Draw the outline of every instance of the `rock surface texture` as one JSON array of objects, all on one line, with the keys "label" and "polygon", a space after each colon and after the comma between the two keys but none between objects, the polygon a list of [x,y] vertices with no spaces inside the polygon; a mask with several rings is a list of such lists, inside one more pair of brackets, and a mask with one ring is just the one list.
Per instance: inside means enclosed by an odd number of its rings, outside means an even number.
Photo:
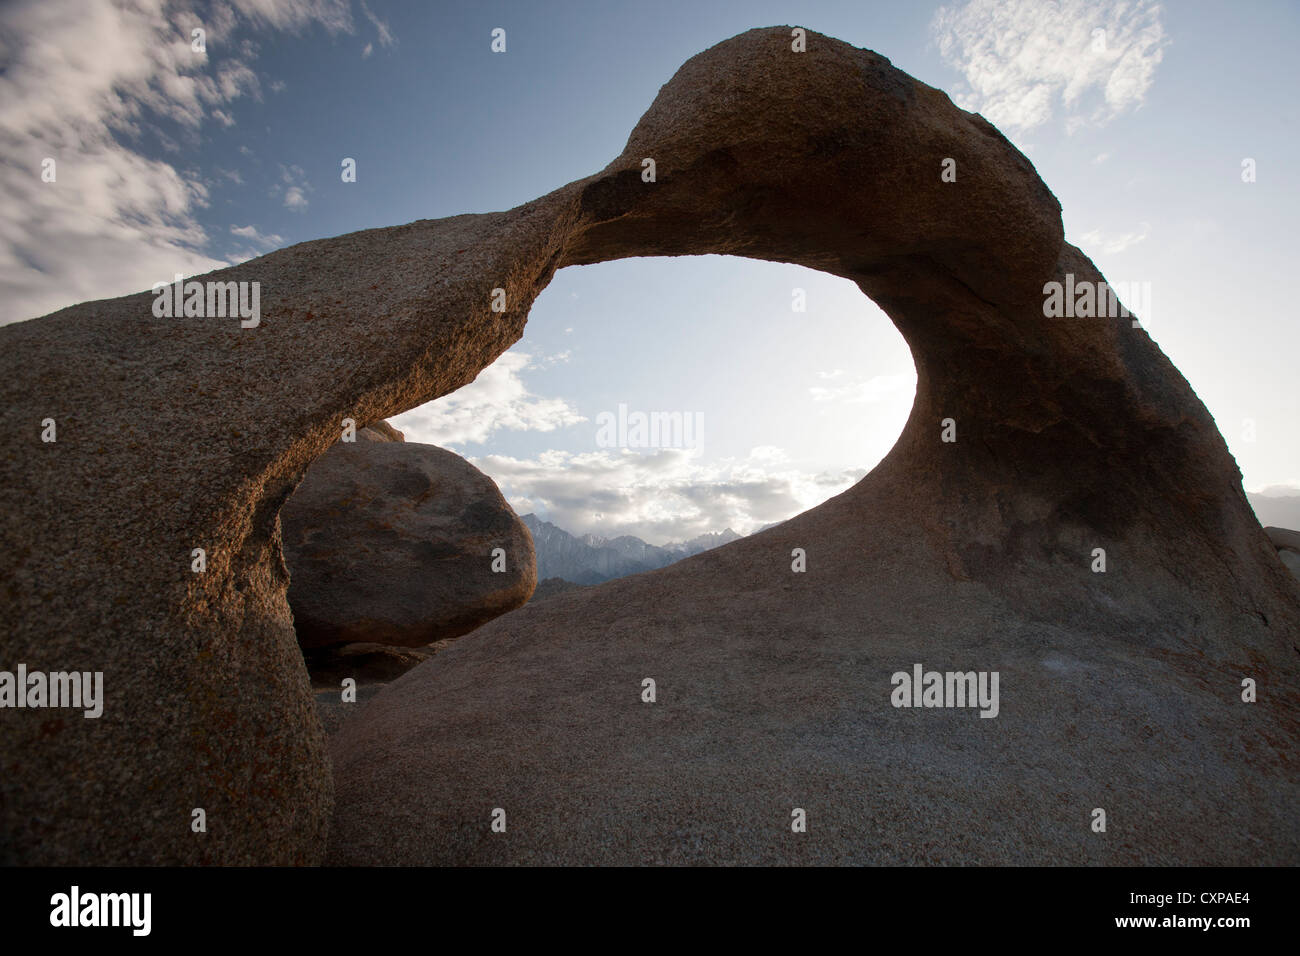
[{"label": "rock surface texture", "polygon": [[[343,416],[372,422],[459,388],[520,337],[531,302],[559,267],[631,256],[724,253],[799,264],[851,279],[889,314],[911,347],[919,378],[912,416],[891,454],[853,489],[780,526],[652,573],[559,595],[497,619],[386,687],[333,738],[335,807],[328,859],[340,863],[822,862],[1297,863],[1299,599],[1242,493],[1239,472],[1211,418],[1180,374],[1131,319],[1045,319],[1044,282],[1103,278],[1062,233],[1059,205],[1027,161],[990,124],[871,53],[813,33],[798,54],[788,27],[751,30],[691,58],[666,85],[608,168],[509,212],[452,217],[300,244],[214,275],[261,283],[262,322],[153,318],[150,293],[86,304],[0,331],[5,446],[0,574],[9,608],[3,659],[45,669],[104,669],[107,705],[101,720],[0,711],[4,848],[18,862],[312,862],[319,859],[331,806],[330,768],[290,619],[277,513],[308,465],[334,442]],[[1000,714],[990,720],[969,709],[894,709],[891,673],[925,669],[1000,672]],[[207,807],[210,833],[198,840],[187,828],[191,807]],[[191,548],[207,548],[207,572],[191,573]],[[57,444],[37,438],[45,417],[58,420]],[[1242,678],[1258,681],[1258,702],[1241,701]],[[507,833],[490,832],[495,807],[508,811]],[[792,809],[807,811],[807,833],[791,833]],[[957,160],[957,182],[941,181],[943,159]],[[640,700],[645,677],[657,681],[656,703]],[[795,548],[806,549],[807,571],[791,573]],[[490,310],[495,288],[506,290],[507,312]],[[1090,828],[1096,807],[1107,811],[1106,833]],[[956,442],[941,442],[944,419],[955,422]]]},{"label": "rock surface texture", "polygon": [[288,595],[299,643],[304,649],[360,643],[416,647],[465,634],[496,616],[527,603],[537,581],[532,537],[488,476],[454,453],[435,446],[397,441],[338,442],[316,462],[281,511],[283,548],[291,579]]}]

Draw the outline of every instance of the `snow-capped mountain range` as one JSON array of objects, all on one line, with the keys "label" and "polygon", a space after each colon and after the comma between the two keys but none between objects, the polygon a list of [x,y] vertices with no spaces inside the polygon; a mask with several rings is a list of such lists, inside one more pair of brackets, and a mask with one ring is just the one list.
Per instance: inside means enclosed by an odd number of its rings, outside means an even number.
[{"label": "snow-capped mountain range", "polygon": [[605,537],[589,534],[577,537],[531,513],[520,517],[533,536],[537,559],[538,581],[557,577],[578,584],[593,584],[666,566],[684,558],[736,540],[742,536],[729,528],[719,533],[707,533],[687,541],[670,543],[664,546],[652,545],[634,536]]}]

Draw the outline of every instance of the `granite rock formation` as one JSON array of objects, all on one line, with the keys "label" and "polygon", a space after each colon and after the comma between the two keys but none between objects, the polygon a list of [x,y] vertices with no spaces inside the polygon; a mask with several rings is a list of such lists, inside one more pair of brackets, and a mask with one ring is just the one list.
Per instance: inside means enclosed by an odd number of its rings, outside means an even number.
[{"label": "granite rock formation", "polygon": [[[691,58],[660,92],[619,156],[602,171],[508,212],[450,217],[300,244],[201,278],[261,282],[261,321],[155,318],[150,293],[79,305],[0,331],[5,446],[0,485],[0,583],[9,604],[2,659],[40,669],[104,669],[107,707],[100,720],[0,710],[0,846],[16,862],[316,862],[334,806],[329,858],[336,862],[988,862],[1297,863],[1300,598],[1244,498],[1237,469],[1212,419],[1180,374],[1132,319],[1045,318],[1044,283],[1104,280],[1063,234],[1059,206],[1028,161],[992,126],[873,53],[812,33],[798,54],[786,27],[751,30]],[[853,280],[890,315],[911,347],[919,378],[911,418],[891,454],[857,486],[794,520],[658,571],[556,596],[497,619],[386,687],[333,738],[334,783],[289,613],[277,512],[308,466],[336,440],[342,417],[371,423],[455,390],[520,338],[530,305],[558,268],[623,257],[723,253],[805,265]],[[925,669],[1000,672],[1000,713],[891,707],[891,673]],[[209,832],[200,839],[187,826],[193,806],[208,807]],[[491,834],[489,812],[507,809],[508,833]],[[807,810],[808,832],[791,833],[792,808]],[[1258,702],[1241,701],[1244,677],[1258,680]],[[57,420],[57,444],[39,440],[45,418]],[[644,678],[657,681],[656,703],[641,702]],[[1105,834],[1090,828],[1095,807],[1109,815]],[[206,548],[206,571],[190,570],[195,547]],[[940,178],[944,159],[956,159],[956,182]],[[792,572],[793,550],[806,551],[807,571]]]},{"label": "granite rock formation", "polygon": [[537,582],[532,538],[492,480],[458,455],[437,446],[396,441],[339,442],[314,463],[281,512],[283,548],[291,579],[288,595],[299,643],[305,649],[361,643],[417,647],[465,634],[498,615],[527,603]]}]

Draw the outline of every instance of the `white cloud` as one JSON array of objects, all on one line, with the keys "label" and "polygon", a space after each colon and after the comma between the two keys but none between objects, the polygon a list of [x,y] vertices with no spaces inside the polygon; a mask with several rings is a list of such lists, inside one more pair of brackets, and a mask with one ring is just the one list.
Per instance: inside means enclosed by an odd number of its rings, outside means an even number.
[{"label": "white cloud", "polygon": [[283,206],[295,212],[304,212],[309,204],[306,193],[312,190],[304,170],[296,164],[280,164],[281,180],[271,187],[269,194],[272,198],[281,197]]},{"label": "white cloud", "polygon": [[[381,46],[388,47],[394,46],[397,42],[388,25],[371,11],[365,0],[360,0],[360,6],[365,17],[376,28],[377,36]],[[367,50],[372,49],[372,44],[367,44]]]},{"label": "white cloud", "polygon": [[1292,496],[1300,495],[1300,478],[1292,478],[1282,482],[1264,486],[1256,486],[1245,489],[1249,493],[1267,497]]},{"label": "white cloud", "polygon": [[364,47],[362,51],[362,58],[365,59],[369,58],[372,54],[373,50],[373,43],[367,43]]},{"label": "white cloud", "polygon": [[257,26],[266,26],[274,29],[297,32],[311,23],[319,23],[332,33],[336,32],[353,33],[354,29],[351,13],[350,0],[229,0],[237,10]]},{"label": "white cloud", "polygon": [[[867,468],[814,469],[792,460],[782,448],[761,444],[742,457],[706,460],[699,449],[547,451],[529,459],[494,453],[467,458],[496,481],[518,514],[533,512],[574,534],[635,535],[656,544],[729,528],[742,533],[791,517],[848,488],[866,473]],[[538,356],[509,351],[481,373],[476,381],[452,394],[391,420],[412,441],[451,447],[485,443],[499,431],[551,431],[588,421],[564,400],[539,397],[530,393],[521,375],[527,370],[539,368],[566,355]],[[814,389],[815,397],[825,401],[874,402],[911,397],[915,388],[915,372]]]},{"label": "white cloud", "polygon": [[783,462],[789,459],[784,451],[776,446],[766,445],[752,448],[750,454],[749,458],[756,461],[773,462]]},{"label": "white cloud", "polygon": [[251,241],[257,245],[272,248],[283,242],[283,238],[277,234],[264,235],[253,225],[241,227],[232,225],[230,230],[232,234]]},{"label": "white cloud", "polygon": [[586,421],[565,399],[543,398],[530,393],[519,374],[527,368],[536,367],[527,353],[507,352],[482,371],[473,382],[450,394],[391,419],[393,425],[405,433],[408,440],[444,446],[483,443],[498,430],[547,432]]},{"label": "white cloud", "polygon": [[[877,403],[894,397],[915,395],[916,375],[914,370],[909,372],[891,375],[875,376],[867,380],[833,387],[813,386],[809,388],[810,395],[815,402],[858,403]],[[836,378],[837,374],[820,373],[818,378]]]},{"label": "white cloud", "polygon": [[865,474],[865,469],[819,472],[801,471],[777,448],[762,445],[745,458],[703,462],[697,450],[661,449],[646,453],[603,450],[579,454],[550,450],[530,460],[490,454],[470,461],[496,481],[518,514],[534,512],[573,534],[635,535],[656,545],[730,528],[743,534],[802,512],[851,486]]},{"label": "white cloud", "polygon": [[1092,161],[1092,165],[1099,165],[1107,161],[1110,157],[1110,153],[1104,152],[1097,155]]},{"label": "white cloud", "polygon": [[1049,121],[1059,107],[1065,110],[1067,133],[1086,123],[1100,125],[1143,102],[1167,43],[1161,21],[1161,7],[1147,0],[971,0],[965,4],[941,7],[930,24],[942,58],[963,74],[966,86],[957,88],[954,98],[964,107],[980,112],[996,126],[1024,131]]},{"label": "white cloud", "polygon": [[1081,235],[1079,245],[1086,250],[1090,249],[1107,254],[1118,254],[1143,241],[1148,237],[1150,230],[1150,223],[1142,222],[1140,232],[1129,232],[1116,235],[1107,235],[1099,230],[1093,230]]},{"label": "white cloud", "polygon": [[[0,7],[0,207],[0,323],[31,318],[75,302],[137,292],[180,272],[191,276],[228,264],[208,251],[210,238],[195,216],[208,202],[208,187],[199,170],[182,170],[141,153],[139,141],[151,136],[166,148],[180,150],[176,138],[195,141],[205,120],[228,126],[235,121],[229,107],[236,99],[261,96],[258,79],[247,61],[255,52],[250,44],[220,44],[243,21],[257,27],[297,30],[317,21],[332,31],[352,29],[348,0],[240,0],[203,6],[200,17],[188,3],[145,0],[87,4],[81,0],[44,0]],[[208,53],[192,51],[189,30],[200,25],[207,31]],[[55,160],[55,182],[42,181],[42,163],[47,158]]]}]

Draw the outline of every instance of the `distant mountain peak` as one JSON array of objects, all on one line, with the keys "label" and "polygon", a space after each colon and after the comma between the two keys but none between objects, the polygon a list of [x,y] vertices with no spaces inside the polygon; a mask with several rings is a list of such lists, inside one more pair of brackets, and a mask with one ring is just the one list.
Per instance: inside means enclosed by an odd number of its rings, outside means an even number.
[{"label": "distant mountain peak", "polygon": [[703,534],[687,541],[670,543],[663,546],[652,545],[633,535],[622,535],[612,538],[590,533],[576,536],[530,513],[520,517],[534,538],[539,580],[556,577],[578,584],[593,584],[666,566],[687,557],[741,538],[732,528]]}]

